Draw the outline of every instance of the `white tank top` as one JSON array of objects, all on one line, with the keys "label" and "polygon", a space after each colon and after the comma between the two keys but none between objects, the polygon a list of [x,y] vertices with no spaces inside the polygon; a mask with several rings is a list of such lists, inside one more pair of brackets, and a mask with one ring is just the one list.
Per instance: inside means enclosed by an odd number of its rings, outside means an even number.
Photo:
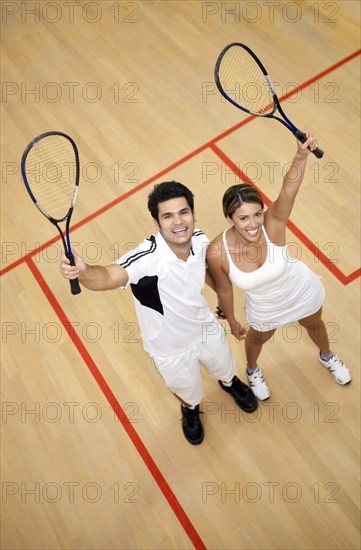
[{"label": "white tank top", "polygon": [[226,230],[223,234],[224,249],[229,261],[229,278],[235,286],[246,291],[246,303],[245,307],[247,319],[250,325],[257,330],[266,331],[284,324],[300,320],[318,311],[322,305],[325,294],[324,288],[319,277],[314,273],[299,259],[291,258],[288,253],[288,245],[282,246],[277,246],[270,241],[263,225],[262,229],[266,238],[267,256],[263,265],[254,271],[248,272],[241,271],[233,262],[226,240]]},{"label": "white tank top", "polygon": [[[274,245],[269,239],[264,226],[261,226],[266,239],[267,252],[267,256],[263,265],[255,270],[250,272],[243,272],[235,265],[233,261],[227,245],[226,236],[227,229],[223,234],[223,240],[225,251],[229,261],[229,276],[232,282],[238,287],[248,291],[256,288],[272,281],[279,281],[294,260],[289,258],[287,245],[282,247]],[[243,253],[249,262],[251,262],[250,256],[253,248],[251,244],[250,246],[245,248]]]}]

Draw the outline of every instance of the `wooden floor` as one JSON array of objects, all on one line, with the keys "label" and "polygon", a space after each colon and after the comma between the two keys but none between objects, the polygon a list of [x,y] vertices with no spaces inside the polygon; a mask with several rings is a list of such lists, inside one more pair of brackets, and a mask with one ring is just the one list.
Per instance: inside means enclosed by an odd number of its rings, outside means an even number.
[{"label": "wooden floor", "polygon": [[[134,1],[2,1],[2,13],[2,174],[1,381],[2,403],[1,460],[1,549],[215,549],[359,549],[360,397],[360,78],[360,2],[351,0],[325,1]],[[23,149],[34,136],[52,129],[69,133],[80,148],[82,175],[72,237],[76,249],[91,263],[109,263],[154,231],[145,198],[155,182],[177,179],[195,191],[197,224],[212,238],[226,226],[221,210],[221,197],[227,187],[249,177],[272,201],[296,146],[291,135],[277,122],[249,118],[222,100],[213,83],[213,67],[219,51],[230,41],[245,42],[259,54],[275,83],[286,112],[295,123],[314,132],[326,154],[322,160],[311,157],[288,233],[292,251],[322,277],[327,293],[324,310],[333,348],[350,367],[354,381],[347,387],[338,386],[317,362],[316,350],[296,324],[281,329],[264,349],[260,362],[273,394],[252,416],[241,413],[214,380],[204,376],[205,397],[203,407],[206,436],[202,445],[193,449],[181,434],[179,403],[166,390],[143,349],[130,292],[91,293],[85,290],[74,298],[59,273],[60,244],[51,225],[36,211],[22,184],[19,163]],[[245,363],[244,346],[229,337],[243,380]],[[217,304],[213,292],[205,290],[212,309]],[[243,294],[237,293],[238,313],[242,317]]]}]

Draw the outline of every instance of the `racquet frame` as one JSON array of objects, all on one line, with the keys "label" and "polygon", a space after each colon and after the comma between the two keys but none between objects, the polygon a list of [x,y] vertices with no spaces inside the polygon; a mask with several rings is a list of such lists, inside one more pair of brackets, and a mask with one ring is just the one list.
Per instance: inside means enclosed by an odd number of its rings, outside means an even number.
[{"label": "racquet frame", "polygon": [[[50,131],[41,134],[32,140],[25,149],[21,161],[21,170],[24,183],[27,190],[33,202],[38,209],[57,229],[60,235],[66,257],[70,260],[70,264],[74,266],[75,262],[71,247],[70,236],[70,223],[78,193],[79,185],[80,166],[78,149],[73,139],[65,133],[58,131]],[[38,202],[33,193],[26,174],[26,162],[31,149],[42,140],[51,136],[61,136],[69,141],[73,149],[75,162],[75,176],[74,189],[68,211],[62,218],[55,218],[48,214],[44,208]],[[69,280],[72,294],[79,294],[81,290],[78,279]],[[58,223],[65,222],[65,235]]]},{"label": "racquet frame", "polygon": [[[252,50],[244,44],[237,42],[233,42],[224,47],[217,59],[214,71],[214,80],[219,91],[225,99],[238,108],[249,114],[266,118],[272,118],[282,123],[286,128],[292,132],[296,139],[303,143],[307,142],[307,136],[291,122],[284,112],[276,95],[273,84],[263,64]],[[220,66],[225,55],[231,47],[240,47],[247,51],[260,68],[270,88],[274,105],[271,111],[266,113],[258,112],[254,112],[242,106],[233,99],[224,89],[220,81],[219,72]],[[318,158],[322,158],[324,152],[319,148],[318,148],[311,152]],[[277,110],[283,118],[273,115]]]}]

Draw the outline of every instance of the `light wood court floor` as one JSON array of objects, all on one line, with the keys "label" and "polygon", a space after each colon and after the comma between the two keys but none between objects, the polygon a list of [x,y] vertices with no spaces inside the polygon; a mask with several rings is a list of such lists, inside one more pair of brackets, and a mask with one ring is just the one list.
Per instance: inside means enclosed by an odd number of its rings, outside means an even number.
[{"label": "light wood court floor", "polygon": [[[356,549],[360,547],[359,515],[360,357],[360,78],[360,2],[351,0],[325,1],[91,1],[1,1],[2,106],[1,111],[1,197],[2,201],[1,358],[2,425],[1,436],[1,549],[65,549]],[[145,203],[153,183],[176,178],[195,192],[197,223],[211,238],[227,226],[221,211],[221,197],[227,187],[249,177],[272,201],[296,146],[292,135],[277,122],[251,119],[219,98],[213,82],[213,67],[219,51],[230,41],[245,42],[259,54],[275,83],[286,113],[295,123],[314,132],[326,154],[320,161],[310,157],[305,180],[294,210],[288,235],[293,252],[321,276],[327,291],[324,312],[334,351],[349,365],[354,381],[347,387],[338,386],[317,362],[316,350],[296,324],[284,327],[263,350],[261,363],[273,395],[252,415],[241,414],[215,381],[204,376],[203,418],[206,434],[203,444],[193,449],[181,434],[179,404],[163,385],[141,345],[131,292],[93,293],[85,290],[74,298],[59,273],[60,244],[55,230],[32,205],[21,180],[19,162],[26,144],[39,133],[55,129],[71,134],[79,146],[82,169],[79,198],[74,216],[72,237],[76,249],[91,263],[109,263],[154,231]],[[243,380],[245,363],[244,346],[229,337]],[[237,293],[238,314],[243,319],[243,293]],[[209,289],[204,292],[213,310],[217,300]]]}]

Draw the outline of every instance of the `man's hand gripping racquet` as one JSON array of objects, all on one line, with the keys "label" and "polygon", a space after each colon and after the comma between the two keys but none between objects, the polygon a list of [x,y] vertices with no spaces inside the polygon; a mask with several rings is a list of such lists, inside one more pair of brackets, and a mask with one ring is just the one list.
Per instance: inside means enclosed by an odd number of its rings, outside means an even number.
[{"label": "man's hand gripping racquet", "polygon": [[[51,223],[55,225],[60,233],[65,253],[71,265],[75,265],[74,258],[72,252],[69,234],[70,230],[70,222],[77,196],[79,184],[79,156],[75,142],[66,134],[59,132],[48,132],[38,136],[30,142],[23,154],[21,162],[22,177],[29,195],[39,210]],[[78,279],[72,279],[70,283],[72,295],[79,294],[81,290]],[[65,236],[59,225],[60,222],[65,222]]]},{"label": "man's hand gripping racquet", "polygon": [[[246,45],[239,43],[231,43],[222,50],[216,62],[214,74],[216,85],[221,94],[232,104],[243,111],[252,115],[276,119],[289,129],[301,143],[307,142],[307,136],[294,125],[287,117],[281,107],[268,73],[259,59]],[[324,153],[321,149],[317,148],[311,151],[317,158],[321,158]],[[277,110],[282,118],[273,115]]]}]

